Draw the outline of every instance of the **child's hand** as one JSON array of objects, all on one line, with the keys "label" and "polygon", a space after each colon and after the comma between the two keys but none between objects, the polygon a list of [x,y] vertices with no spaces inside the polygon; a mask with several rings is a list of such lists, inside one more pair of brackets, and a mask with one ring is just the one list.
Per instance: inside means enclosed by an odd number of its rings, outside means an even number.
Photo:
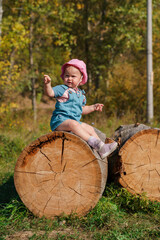
[{"label": "child's hand", "polygon": [[51,83],[51,79],[48,75],[44,75],[44,83],[46,84]]},{"label": "child's hand", "polygon": [[97,111],[102,111],[104,105],[99,103],[95,103],[97,104],[94,104],[94,110]]}]

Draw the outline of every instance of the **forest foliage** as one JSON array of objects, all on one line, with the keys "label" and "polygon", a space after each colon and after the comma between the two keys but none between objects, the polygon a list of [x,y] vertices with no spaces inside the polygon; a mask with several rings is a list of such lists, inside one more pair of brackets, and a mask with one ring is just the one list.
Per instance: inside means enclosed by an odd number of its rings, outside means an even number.
[{"label": "forest foliage", "polygon": [[[101,102],[105,103],[105,111],[109,116],[114,114],[118,117],[124,116],[128,112],[134,113],[136,121],[146,120],[146,59],[147,55],[146,44],[146,34],[147,4],[147,0],[129,0],[125,1],[105,0],[56,0],[52,1],[46,0],[3,0],[3,12],[1,28],[0,55],[0,101],[1,113],[8,106],[16,106],[15,94],[27,95],[32,97],[33,87],[36,91],[36,95],[42,97],[43,93],[43,74],[50,74],[53,86],[62,82],[60,76],[62,64],[72,58],[78,58],[86,61],[89,79],[88,82],[84,87],[88,98],[88,103]],[[160,37],[159,33],[160,27],[160,4],[158,0],[153,0],[153,56],[154,78],[154,103],[155,119],[159,122],[160,110],[159,106],[160,98],[160,71],[159,67],[160,63]]]}]

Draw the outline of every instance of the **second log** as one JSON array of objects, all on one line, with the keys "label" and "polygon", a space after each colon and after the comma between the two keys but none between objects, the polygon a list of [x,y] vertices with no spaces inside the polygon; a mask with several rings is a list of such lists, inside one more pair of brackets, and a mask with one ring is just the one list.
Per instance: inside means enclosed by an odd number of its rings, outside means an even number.
[{"label": "second log", "polygon": [[119,127],[115,133],[114,137],[119,143],[119,151],[108,159],[108,168],[109,180],[117,181],[125,188],[130,192],[134,194],[145,194],[151,200],[160,201],[160,129],[152,129],[149,127],[141,124],[139,125],[133,125],[123,126]]}]

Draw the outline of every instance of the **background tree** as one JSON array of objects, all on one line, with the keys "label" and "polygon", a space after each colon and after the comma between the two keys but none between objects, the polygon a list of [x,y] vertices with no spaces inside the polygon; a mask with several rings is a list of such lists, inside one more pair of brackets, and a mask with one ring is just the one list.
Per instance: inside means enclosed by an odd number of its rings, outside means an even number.
[{"label": "background tree", "polygon": [[[3,4],[4,14],[3,13],[2,36],[0,55],[0,75],[1,79],[0,86],[1,102],[12,102],[15,94],[21,94],[34,99],[33,103],[35,103],[36,96],[35,91],[40,98],[43,93],[43,86],[42,79],[44,73],[51,75],[53,85],[60,84],[62,81],[60,77],[60,69],[62,64],[72,58],[79,58],[84,60],[87,65],[89,79],[87,85],[84,87],[88,95],[88,103],[97,101],[104,102],[105,106],[105,111],[107,115],[116,114],[118,118],[129,111],[133,112],[137,121],[145,120],[146,113],[146,0],[139,1],[131,0],[124,1],[98,0],[92,0],[88,1],[80,0],[73,1],[55,0],[54,2],[46,0],[13,0],[6,0]],[[159,69],[159,16],[160,12],[158,0],[153,0],[153,54],[155,76],[154,95],[155,112],[159,113],[159,109],[158,105],[160,88],[158,79],[160,74]]]},{"label": "background tree", "polygon": [[1,36],[1,27],[2,23],[3,9],[2,0],[0,0],[0,38]]}]

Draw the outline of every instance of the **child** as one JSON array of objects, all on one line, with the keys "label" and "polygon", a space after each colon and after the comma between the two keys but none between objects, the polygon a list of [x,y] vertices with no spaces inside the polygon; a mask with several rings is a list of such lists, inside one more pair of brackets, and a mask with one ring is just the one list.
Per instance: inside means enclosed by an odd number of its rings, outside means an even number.
[{"label": "child", "polygon": [[51,79],[48,75],[44,75],[44,89],[46,94],[50,97],[56,97],[56,103],[50,123],[52,131],[56,130],[63,131],[71,131],[75,134],[82,138],[83,140],[87,141],[90,146],[97,150],[102,158],[104,158],[112,153],[117,147],[117,143],[115,142],[108,144],[104,144],[97,135],[93,127],[83,122],[80,122],[81,116],[83,114],[88,114],[94,111],[101,111],[104,105],[99,103],[93,104],[95,105],[86,106],[86,101],[85,92],[77,87],[84,84],[87,82],[87,77],[86,66],[84,62],[77,59],[73,59],[63,65],[61,70],[62,70],[61,78],[63,79],[65,85],[59,85],[52,88],[51,85]]}]

